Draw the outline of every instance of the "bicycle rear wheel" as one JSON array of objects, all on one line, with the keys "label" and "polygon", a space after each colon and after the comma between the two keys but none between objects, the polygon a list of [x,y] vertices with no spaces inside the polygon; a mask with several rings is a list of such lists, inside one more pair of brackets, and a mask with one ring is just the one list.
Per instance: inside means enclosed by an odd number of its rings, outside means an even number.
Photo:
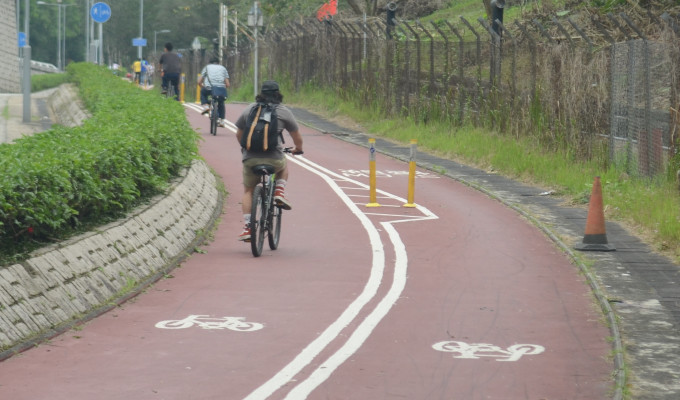
[{"label": "bicycle rear wheel", "polygon": [[278,247],[280,236],[281,225],[282,211],[281,207],[276,206],[272,205],[272,209],[270,214],[270,218],[268,226],[268,240],[269,246],[271,250],[276,250]]},{"label": "bicycle rear wheel", "polygon": [[254,189],[252,201],[250,226],[251,230],[251,250],[254,257],[258,257],[262,254],[264,239],[266,216],[264,197],[264,191],[262,186],[258,185]]},{"label": "bicycle rear wheel", "polygon": [[177,88],[174,83],[170,80],[169,79],[166,95],[166,97],[171,98],[176,98],[177,92]]},{"label": "bicycle rear wheel", "polygon": [[218,122],[218,111],[215,106],[216,102],[212,101],[211,100],[210,121],[210,132],[212,135],[216,135]]}]

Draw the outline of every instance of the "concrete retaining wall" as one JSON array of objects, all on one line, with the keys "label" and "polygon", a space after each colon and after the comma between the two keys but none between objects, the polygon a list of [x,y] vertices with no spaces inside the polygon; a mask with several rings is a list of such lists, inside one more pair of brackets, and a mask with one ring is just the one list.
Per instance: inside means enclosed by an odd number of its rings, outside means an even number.
[{"label": "concrete retaining wall", "polygon": [[48,104],[51,110],[51,114],[55,120],[54,122],[68,127],[80,126],[84,120],[90,117],[89,112],[84,107],[77,93],[77,88],[72,84],[62,84],[59,88],[50,95],[48,99]]},{"label": "concrete retaining wall", "polygon": [[215,177],[204,161],[196,160],[174,184],[166,195],[155,197],[149,205],[138,208],[125,219],[102,227],[95,232],[88,233],[51,247],[44,248],[34,253],[32,258],[22,263],[0,268],[0,360],[70,327],[74,324],[102,312],[156,280],[175,266],[198,245],[203,241],[220,214],[223,200]]}]

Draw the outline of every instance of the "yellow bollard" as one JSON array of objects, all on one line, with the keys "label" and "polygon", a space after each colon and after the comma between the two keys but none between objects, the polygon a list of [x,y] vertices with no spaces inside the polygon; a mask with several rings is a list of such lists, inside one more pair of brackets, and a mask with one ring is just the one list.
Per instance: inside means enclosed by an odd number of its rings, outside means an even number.
[{"label": "yellow bollard", "polygon": [[409,172],[408,187],[408,194],[407,203],[402,206],[404,207],[416,207],[416,204],[414,202],[415,180],[416,166],[416,156],[417,140],[413,139],[410,142]]},{"label": "yellow bollard", "polygon": [[198,74],[197,79],[196,95],[196,99],[195,104],[201,104],[200,99],[200,85],[198,85],[198,81],[200,80],[201,76],[201,74]]},{"label": "yellow bollard", "polygon": [[185,75],[183,72],[180,77],[180,102],[184,103],[185,85]]},{"label": "yellow bollard", "polygon": [[369,142],[369,171],[370,169],[369,178],[369,202],[365,207],[378,207],[381,205],[377,202],[376,189],[376,170],[375,151],[376,153],[375,144],[375,139],[370,137]]}]

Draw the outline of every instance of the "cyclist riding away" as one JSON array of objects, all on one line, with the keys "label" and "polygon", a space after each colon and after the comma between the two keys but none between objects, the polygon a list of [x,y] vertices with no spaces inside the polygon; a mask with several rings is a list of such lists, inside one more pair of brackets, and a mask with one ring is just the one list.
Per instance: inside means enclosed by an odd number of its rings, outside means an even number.
[{"label": "cyclist riding away", "polygon": [[[164,51],[159,60],[161,70],[162,82],[162,92],[163,94],[167,93],[169,83],[171,83],[177,92],[179,85],[179,79],[181,72],[181,61],[177,53],[172,52],[173,48],[173,44],[169,42],[164,45]],[[179,96],[176,97],[179,101]]]},{"label": "cyclist riding away", "polygon": [[260,94],[256,95],[256,103],[252,103],[239,117],[235,124],[237,128],[236,138],[240,144],[241,140],[247,129],[246,124],[251,109],[258,103],[268,103],[274,105],[278,120],[278,145],[274,148],[264,151],[253,151],[242,148],[243,174],[244,193],[242,199],[242,208],[245,227],[238,239],[242,241],[249,241],[251,237],[250,224],[253,191],[259,180],[258,176],[252,172],[252,167],[259,164],[267,164],[275,166],[276,182],[274,194],[274,199],[277,205],[288,211],[292,208],[290,202],[285,198],[284,191],[289,175],[285,156],[283,151],[282,134],[283,129],[287,130],[292,139],[295,146],[291,153],[300,155],[303,151],[303,143],[298,124],[290,109],[282,104],[283,96],[280,92],[278,83],[274,81],[265,81],[262,86]]},{"label": "cyclist riding away", "polygon": [[203,68],[198,83],[201,88],[200,95],[200,99],[203,106],[202,114],[207,114],[210,110],[208,103],[208,95],[216,96],[218,102],[218,124],[224,127],[225,109],[224,101],[227,96],[227,90],[230,86],[229,75],[227,69],[223,66],[219,64],[218,58],[213,57],[208,65]]}]

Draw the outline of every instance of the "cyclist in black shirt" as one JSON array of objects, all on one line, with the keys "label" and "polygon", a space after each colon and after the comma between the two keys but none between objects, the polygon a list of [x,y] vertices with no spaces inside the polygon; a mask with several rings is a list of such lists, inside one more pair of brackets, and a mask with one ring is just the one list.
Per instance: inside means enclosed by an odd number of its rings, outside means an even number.
[{"label": "cyclist in black shirt", "polygon": [[181,60],[177,53],[172,52],[173,48],[172,42],[165,43],[164,52],[161,56],[159,61],[162,79],[162,93],[165,94],[168,89],[168,83],[172,84],[175,89],[175,94],[177,94],[179,85],[179,79],[181,72]]}]

